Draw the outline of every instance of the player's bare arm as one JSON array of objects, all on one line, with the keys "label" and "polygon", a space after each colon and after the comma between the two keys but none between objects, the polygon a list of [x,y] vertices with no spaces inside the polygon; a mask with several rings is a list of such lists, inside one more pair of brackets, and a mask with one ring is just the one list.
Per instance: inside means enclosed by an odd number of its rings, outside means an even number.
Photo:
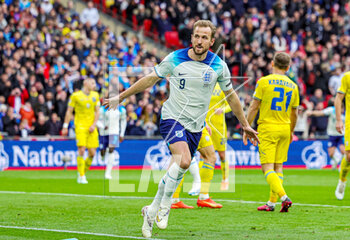
[{"label": "player's bare arm", "polygon": [[292,108],[291,111],[291,117],[290,115],[291,123],[290,129],[291,131],[291,138],[290,142],[292,142],[293,136],[294,131],[298,117],[298,108]]},{"label": "player's bare arm", "polygon": [[249,124],[252,124],[260,108],[261,102],[260,100],[254,99],[253,100],[250,105],[248,111],[247,116],[247,120]]},{"label": "player's bare arm", "polygon": [[[233,89],[228,90],[224,92],[227,101],[233,112],[239,121],[241,125],[244,132],[244,135],[246,135],[254,146],[255,146],[259,143],[260,143],[259,139],[257,135],[258,134],[255,130],[251,128],[246,118],[245,117],[244,112],[240,103],[240,101],[236,93]],[[245,139],[244,144],[247,145],[247,139]]]},{"label": "player's bare arm", "polygon": [[99,113],[99,108],[97,105],[95,108],[95,116],[93,124],[90,126],[89,131],[91,133],[95,130],[97,122],[98,121],[100,112]]},{"label": "player's bare arm", "polygon": [[324,112],[319,110],[315,110],[313,111],[308,111],[306,112],[307,116],[311,117],[309,116],[320,117],[325,116]]},{"label": "player's bare arm", "polygon": [[73,107],[68,106],[64,121],[63,127],[62,130],[62,135],[65,136],[68,134],[68,125],[71,119],[72,119],[73,113]]},{"label": "player's bare arm", "polygon": [[112,109],[116,109],[118,105],[119,104],[125,99],[128,97],[143,91],[152,86],[158,81],[161,79],[153,70],[153,72],[145,76],[139,80],[129,88],[120,94],[108,99],[105,99],[102,105],[106,107],[104,108]]},{"label": "player's bare arm", "polygon": [[[248,111],[247,116],[247,120],[249,124],[252,124],[260,108],[261,103],[262,102],[256,99],[253,99],[253,100],[250,105]],[[248,137],[244,131],[243,136],[243,141],[246,145],[247,142],[247,139]]]},{"label": "player's bare arm", "polygon": [[345,96],[345,94],[338,92],[336,96],[334,104],[336,112],[336,130],[341,134],[343,134],[344,124],[341,118],[342,110],[342,102]]}]

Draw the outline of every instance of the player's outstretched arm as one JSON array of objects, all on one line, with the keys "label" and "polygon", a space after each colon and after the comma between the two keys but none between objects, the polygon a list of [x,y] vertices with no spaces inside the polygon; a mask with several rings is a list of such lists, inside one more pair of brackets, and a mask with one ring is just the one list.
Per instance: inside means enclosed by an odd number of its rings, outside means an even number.
[{"label": "player's outstretched arm", "polygon": [[315,117],[320,117],[325,116],[325,113],[323,111],[319,110],[315,110],[313,111],[307,111],[306,113],[308,117],[314,116]]},{"label": "player's outstretched arm", "polygon": [[342,102],[345,96],[345,94],[338,92],[335,99],[334,104],[336,112],[336,130],[341,134],[343,133],[344,125],[344,124],[341,118],[342,106]]},{"label": "player's outstretched arm", "polygon": [[132,85],[132,86],[120,94],[117,95],[111,98],[107,99],[104,100],[103,105],[105,108],[112,109],[116,109],[118,105],[119,104],[125,99],[130,96],[139,93],[152,86],[158,81],[161,79],[154,71],[153,72],[145,76]]},{"label": "player's outstretched arm", "polygon": [[232,111],[240,122],[241,125],[244,132],[243,135],[247,136],[246,137],[243,141],[246,146],[247,144],[247,140],[248,138],[255,147],[258,143],[260,143],[258,136],[257,137],[258,133],[255,130],[251,128],[244,114],[244,112],[239,99],[236,93],[233,89],[228,90],[224,92],[227,101],[232,110]]},{"label": "player's outstretched arm", "polygon": [[68,125],[71,119],[72,119],[73,113],[73,107],[68,106],[65,117],[63,126],[62,131],[62,135],[65,136],[68,134]]}]

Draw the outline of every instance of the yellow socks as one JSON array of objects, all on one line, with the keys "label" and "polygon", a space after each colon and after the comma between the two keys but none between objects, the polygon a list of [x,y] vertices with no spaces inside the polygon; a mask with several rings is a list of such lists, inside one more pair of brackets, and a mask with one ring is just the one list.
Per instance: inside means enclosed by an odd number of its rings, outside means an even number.
[{"label": "yellow socks", "polygon": [[228,180],[229,174],[229,161],[227,160],[221,160],[221,166],[222,176],[222,180]]},{"label": "yellow socks", "polygon": [[205,163],[204,161],[202,168],[200,168],[201,186],[200,194],[207,194],[209,193],[210,183],[213,177],[214,173],[214,166],[208,163]]},{"label": "yellow socks", "polygon": [[182,186],[184,181],[184,176],[178,186],[173,195],[173,199],[179,201],[179,198]]},{"label": "yellow socks", "polygon": [[345,158],[344,156],[341,162],[340,169],[340,179],[342,182],[346,182],[347,178],[346,178],[348,173],[350,169],[350,163],[346,160],[346,156]]},{"label": "yellow socks", "polygon": [[77,160],[77,169],[80,175],[80,176],[84,176],[85,174],[85,162],[83,157],[78,155]]},{"label": "yellow socks", "polygon": [[93,159],[89,157],[87,157],[85,161],[85,165],[84,174],[88,171],[92,163],[92,161]]},{"label": "yellow socks", "polygon": [[265,172],[265,176],[267,183],[270,185],[270,189],[273,191],[271,192],[277,193],[280,198],[285,195],[286,195],[286,193],[283,187],[279,177],[275,171],[271,169]]},{"label": "yellow socks", "polygon": [[199,170],[200,169],[201,169],[204,163],[204,161],[201,157],[198,163]]},{"label": "yellow socks", "polygon": [[[272,203],[276,203],[278,199],[278,194],[272,191],[272,189],[270,186],[270,195],[269,202]],[[277,174],[281,182],[281,183],[283,187],[283,173],[278,172]]]}]

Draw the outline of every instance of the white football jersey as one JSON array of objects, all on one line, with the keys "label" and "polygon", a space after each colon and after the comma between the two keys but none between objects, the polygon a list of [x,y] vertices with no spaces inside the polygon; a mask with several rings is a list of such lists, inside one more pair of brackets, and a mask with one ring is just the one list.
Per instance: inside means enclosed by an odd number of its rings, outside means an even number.
[{"label": "white football jersey", "polygon": [[105,106],[101,106],[100,109],[100,113],[99,118],[97,124],[97,126],[99,130],[99,135],[104,136],[113,135],[117,135],[123,137],[125,132],[126,126],[126,111],[124,106],[120,106],[116,109],[111,109],[107,111],[104,107]]},{"label": "white football jersey", "polygon": [[217,55],[209,51],[205,60],[201,61],[193,61],[188,55],[189,48],[175,51],[168,55],[160,64],[155,67],[155,71],[159,77],[165,78],[169,75],[170,87],[170,94],[168,99],[163,105],[161,115],[161,119],[173,119],[179,122],[187,130],[191,132],[200,132],[204,127],[204,123],[213,90],[218,81],[221,89],[224,91],[230,90],[232,87],[230,72],[225,62]]},{"label": "white football jersey", "polygon": [[[338,133],[336,129],[336,116],[335,107],[333,106],[331,107],[327,107],[326,109],[322,110],[325,115],[328,116],[328,120],[327,133],[328,136],[343,136],[343,134]],[[345,117],[343,113],[341,116],[343,122],[345,122]]]}]

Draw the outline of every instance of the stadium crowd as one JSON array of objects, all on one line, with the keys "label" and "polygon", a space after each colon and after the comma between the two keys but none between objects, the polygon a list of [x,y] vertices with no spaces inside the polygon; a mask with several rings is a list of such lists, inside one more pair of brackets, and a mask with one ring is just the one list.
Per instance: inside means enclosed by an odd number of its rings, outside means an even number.
[{"label": "stadium crowd", "polygon": [[[132,22],[136,20],[138,26],[141,30],[145,20],[151,20],[154,32],[163,40],[166,31],[178,31],[181,45],[188,48],[193,24],[198,19],[209,19],[217,26],[216,41],[212,49],[224,56],[233,76],[244,76],[252,79],[239,94],[246,109],[251,99],[251,93],[255,86],[256,80],[270,72],[270,63],[275,51],[287,51],[292,57],[292,67],[288,75],[299,85],[302,105],[296,131],[305,137],[321,136],[326,134],[327,117],[307,118],[304,111],[314,109],[320,110],[332,104],[333,97],[340,84],[342,73],[350,70],[350,4],[344,0],[266,0],[262,1],[250,0],[231,0],[177,1],[110,0],[103,3]],[[88,7],[79,15],[74,9],[72,0],[66,9],[57,1],[42,0],[6,0],[0,6],[0,46],[1,54],[0,75],[0,130],[12,135],[59,135],[70,94],[81,87],[82,80],[91,76],[97,80],[97,90],[101,93],[108,82],[122,91],[130,86],[160,61],[154,48],[152,53],[145,51],[144,43],[124,32],[117,36],[99,20],[99,14],[92,2],[88,2]],[[125,101],[128,123],[126,135],[146,135],[151,136],[157,134],[158,113],[162,103],[167,98],[168,88],[166,80],[161,80],[157,86]],[[229,113],[227,119],[230,136],[240,134],[237,120]],[[106,74],[106,64],[115,67],[116,74],[109,80]],[[222,43],[226,46],[224,51],[219,48]]]}]

